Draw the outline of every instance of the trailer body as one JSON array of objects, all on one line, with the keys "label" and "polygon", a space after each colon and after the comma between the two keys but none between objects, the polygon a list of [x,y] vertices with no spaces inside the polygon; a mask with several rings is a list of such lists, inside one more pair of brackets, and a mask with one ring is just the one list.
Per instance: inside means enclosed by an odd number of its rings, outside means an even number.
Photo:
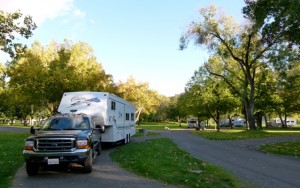
[{"label": "trailer body", "polygon": [[61,100],[58,110],[59,114],[84,114],[90,117],[92,121],[95,125],[104,127],[104,133],[101,134],[102,142],[107,143],[113,143],[121,141],[127,144],[130,140],[130,137],[135,134],[135,113],[136,109],[133,104],[113,94],[106,92],[65,92]]}]

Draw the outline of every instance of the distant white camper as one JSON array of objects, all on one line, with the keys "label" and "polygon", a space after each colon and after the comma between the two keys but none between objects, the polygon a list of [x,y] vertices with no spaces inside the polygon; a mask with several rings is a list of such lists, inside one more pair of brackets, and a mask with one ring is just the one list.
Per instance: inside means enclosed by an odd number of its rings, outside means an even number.
[{"label": "distant white camper", "polygon": [[[238,127],[244,127],[246,124],[246,120],[242,118],[238,117],[233,117],[232,119],[231,117],[231,122],[233,126]],[[227,120],[221,122],[220,126],[223,127],[227,127],[231,126],[229,124],[229,119],[225,119]]]},{"label": "distant white camper", "polygon": [[[282,125],[280,118],[273,118],[271,122],[273,127],[281,127]],[[296,125],[297,123],[296,119],[292,118],[289,118],[289,116],[286,120],[287,125],[288,127],[292,127]]]},{"label": "distant white camper", "polygon": [[61,100],[60,104],[58,108],[58,112],[62,114],[85,114],[91,117],[92,121],[95,122],[95,125],[100,125],[104,127],[104,132],[101,136],[104,143],[114,143],[119,141],[123,141],[123,143],[127,143],[130,141],[130,137],[135,134],[135,113],[136,109],[134,105],[123,99],[113,94],[105,92],[65,92]]},{"label": "distant white camper", "polygon": [[194,128],[198,126],[197,124],[199,122],[197,120],[199,119],[197,117],[193,117],[191,118],[187,118],[187,128]]}]

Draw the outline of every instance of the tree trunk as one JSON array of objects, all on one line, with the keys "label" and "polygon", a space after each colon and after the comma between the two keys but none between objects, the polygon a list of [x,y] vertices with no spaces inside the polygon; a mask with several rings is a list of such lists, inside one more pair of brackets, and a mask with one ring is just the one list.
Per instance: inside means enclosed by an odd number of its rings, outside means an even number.
[{"label": "tree trunk", "polygon": [[247,117],[247,128],[250,130],[256,130],[255,122],[255,118],[253,113],[254,105],[254,99],[252,102],[248,101],[250,102],[245,102],[245,109]]},{"label": "tree trunk", "polygon": [[217,109],[216,116],[217,130],[218,133],[220,130],[220,124],[219,126],[220,122],[220,113]]},{"label": "tree trunk", "polygon": [[228,115],[229,125],[231,129],[233,129],[232,120],[230,115]]},{"label": "tree trunk", "polygon": [[269,127],[267,116],[266,114],[262,115],[264,116],[266,128],[270,128]]},{"label": "tree trunk", "polygon": [[257,124],[257,127],[260,129],[262,129],[262,122],[263,112],[262,111],[258,111],[255,115]]}]

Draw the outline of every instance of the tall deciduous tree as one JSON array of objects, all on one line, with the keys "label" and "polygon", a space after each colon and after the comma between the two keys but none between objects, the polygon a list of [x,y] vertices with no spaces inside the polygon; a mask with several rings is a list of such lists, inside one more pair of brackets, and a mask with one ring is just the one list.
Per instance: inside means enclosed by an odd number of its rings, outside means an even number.
[{"label": "tall deciduous tree", "polygon": [[121,97],[131,102],[135,105],[137,109],[142,109],[142,113],[146,115],[148,115],[151,113],[155,113],[158,106],[159,106],[160,98],[159,94],[155,91],[149,88],[149,84],[145,82],[137,82],[132,76],[128,78],[126,82],[122,82],[120,81],[117,85],[117,94]]},{"label": "tall deciduous tree", "polygon": [[255,24],[255,29],[262,29],[262,38],[265,43],[268,43],[274,39],[278,37],[295,44],[300,44],[300,35],[299,37],[300,29],[300,0],[271,0],[273,1],[267,0],[245,0],[246,5],[243,9],[243,12],[248,19],[252,20]]},{"label": "tall deciduous tree", "polygon": [[20,59],[14,61],[11,65],[9,71],[10,80],[9,84],[11,88],[22,93],[22,96],[27,99],[28,104],[35,105],[35,109],[46,106],[50,108],[52,112],[55,112],[63,93],[67,91],[109,91],[114,85],[111,76],[105,73],[100,63],[96,59],[91,48],[88,44],[81,42],[74,44],[70,41],[65,41],[65,44],[59,44],[52,42],[46,47],[44,47],[37,42],[33,44]]},{"label": "tall deciduous tree", "polygon": [[[205,115],[213,119],[216,123],[218,132],[220,128],[219,124],[220,126],[221,115],[229,114],[234,111],[234,109],[238,107],[238,102],[235,98],[231,93],[229,87],[225,84],[224,80],[217,76],[209,75],[209,72],[202,65],[194,75],[188,84],[187,91],[193,98],[190,98],[190,100],[195,102],[190,106],[194,106],[194,110],[195,110],[194,115],[203,116]],[[214,61],[212,60],[208,62],[211,68],[211,70],[219,74],[223,71],[219,61]]]},{"label": "tall deciduous tree", "polygon": [[[217,55],[222,63],[224,71],[222,74],[215,72],[207,65],[207,69],[211,74],[222,78],[240,98],[243,101],[250,129],[256,129],[255,123],[254,112],[255,91],[257,84],[257,76],[259,72],[263,72],[265,65],[259,61],[264,58],[265,53],[277,42],[277,39],[273,39],[266,47],[260,40],[260,35],[256,30],[252,30],[252,25],[247,25],[241,26],[235,23],[232,18],[217,12],[216,6],[209,6],[211,7],[201,9],[200,12],[201,18],[199,22],[192,22],[187,32],[181,39],[181,48],[185,48],[189,41],[194,40],[196,45],[204,45],[209,49],[213,56]],[[233,76],[241,82],[243,87],[242,90],[236,87],[232,78],[228,79],[228,75]],[[235,68],[240,68],[241,75],[236,74]]]},{"label": "tall deciduous tree", "polygon": [[12,13],[6,13],[1,10],[0,11],[0,50],[9,54],[12,58],[16,57],[16,55],[24,50],[26,48],[20,43],[16,42],[15,37],[16,39],[16,34],[18,34],[23,37],[28,38],[32,35],[32,31],[36,28],[36,24],[33,22],[31,17],[26,15],[23,19],[22,17],[22,13],[19,11]]}]

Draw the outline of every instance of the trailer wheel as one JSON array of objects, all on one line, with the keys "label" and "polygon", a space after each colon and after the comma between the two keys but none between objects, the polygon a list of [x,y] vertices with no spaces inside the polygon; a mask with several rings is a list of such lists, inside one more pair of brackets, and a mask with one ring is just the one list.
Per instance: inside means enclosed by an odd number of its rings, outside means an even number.
[{"label": "trailer wheel", "polygon": [[97,146],[97,150],[99,156],[100,155],[102,150],[102,144],[101,139]]},{"label": "trailer wheel", "polygon": [[33,176],[37,174],[38,174],[39,169],[39,165],[34,163],[28,162],[26,162],[26,171],[28,175],[29,176]]}]

